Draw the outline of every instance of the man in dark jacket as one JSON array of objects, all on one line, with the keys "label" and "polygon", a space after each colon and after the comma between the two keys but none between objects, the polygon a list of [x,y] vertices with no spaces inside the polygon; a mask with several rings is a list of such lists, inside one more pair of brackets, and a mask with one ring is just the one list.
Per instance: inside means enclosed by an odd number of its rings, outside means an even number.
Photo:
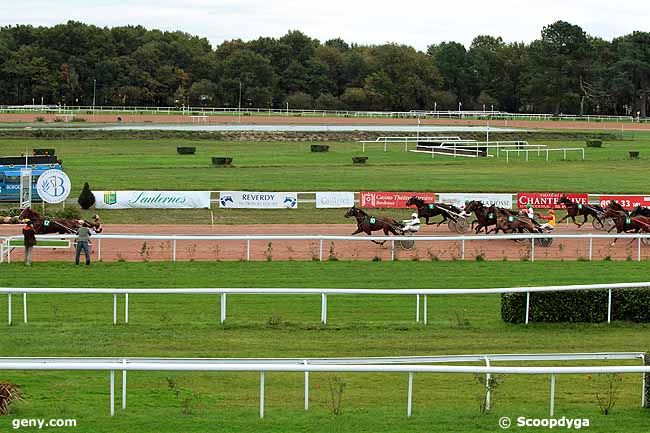
[{"label": "man in dark jacket", "polygon": [[36,239],[34,230],[32,224],[31,220],[27,219],[23,222],[26,224],[23,229],[24,243],[24,247],[25,253],[24,262],[26,266],[31,266],[32,260],[32,252],[33,248],[36,244]]}]

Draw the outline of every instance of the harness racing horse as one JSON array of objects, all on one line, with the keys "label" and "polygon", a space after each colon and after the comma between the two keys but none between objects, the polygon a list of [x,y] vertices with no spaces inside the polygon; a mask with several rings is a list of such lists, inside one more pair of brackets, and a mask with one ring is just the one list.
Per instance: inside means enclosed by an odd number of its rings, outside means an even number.
[{"label": "harness racing horse", "polygon": [[[612,209],[608,209],[605,213],[605,218],[610,218],[614,221],[615,225],[610,231],[615,227],[618,233],[627,233],[632,232],[637,233],[641,232],[650,233],[650,217],[640,216],[630,216],[624,211],[620,211]],[[614,246],[618,238],[615,238],[611,245]],[[629,242],[632,243],[634,239]]]},{"label": "harness racing horse", "polygon": [[425,218],[427,226],[434,223],[429,223],[429,219],[439,215],[443,218],[437,225],[438,226],[450,220],[456,222],[461,214],[461,210],[452,205],[441,203],[427,203],[423,200],[413,195],[406,203],[406,207],[416,206],[418,211],[418,217]]},{"label": "harness racing horse", "polygon": [[[568,218],[571,217],[572,220],[579,228],[587,222],[587,217],[592,216],[600,225],[600,227],[605,227],[600,217],[604,211],[600,206],[592,205],[585,205],[574,202],[564,195],[559,200],[559,204],[564,204],[567,210],[567,215],[560,220],[559,220],[557,224],[561,223]],[[575,217],[580,215],[584,216],[584,220],[582,224],[577,223]]]},{"label": "harness racing horse", "polygon": [[[379,218],[367,215],[364,211],[353,206],[345,213],[345,218],[355,217],[357,224],[357,230],[351,234],[354,235],[363,232],[370,236],[373,231],[383,230],[383,231],[386,236],[390,233],[396,235],[400,235],[402,224],[395,220],[390,218]],[[373,242],[382,246],[386,241],[379,242],[373,240]]]},{"label": "harness racing horse", "polygon": [[643,207],[639,205],[631,212],[630,216],[634,217],[637,216],[641,216],[650,217],[650,208],[644,207]]},{"label": "harness racing horse", "polygon": [[36,234],[51,234],[55,233],[62,234],[76,234],[81,226],[92,228],[98,233],[102,232],[101,220],[99,216],[95,214],[93,223],[84,220],[57,218],[51,218],[45,217],[34,211],[29,208],[25,208],[19,216],[20,220],[29,219],[32,221],[34,232]]},{"label": "harness racing horse", "polygon": [[481,201],[473,200],[466,205],[464,212],[469,216],[473,212],[477,219],[471,222],[471,228],[474,229],[474,224],[478,223],[474,232],[477,234],[484,228],[487,235],[488,232],[488,227],[497,224],[497,217],[495,208],[492,206],[488,209]]}]

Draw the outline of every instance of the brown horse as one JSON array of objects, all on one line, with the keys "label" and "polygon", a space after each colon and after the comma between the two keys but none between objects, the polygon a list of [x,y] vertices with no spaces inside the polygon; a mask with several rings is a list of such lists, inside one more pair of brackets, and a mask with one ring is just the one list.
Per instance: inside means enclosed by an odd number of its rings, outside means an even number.
[{"label": "brown horse", "polygon": [[438,215],[442,215],[442,219],[437,225],[439,226],[449,220],[456,222],[461,212],[461,210],[452,205],[441,203],[427,203],[423,200],[413,195],[406,203],[406,207],[416,206],[418,211],[418,217],[425,218],[427,226],[429,223],[429,218],[432,218]]},{"label": "brown horse", "polygon": [[59,218],[51,218],[43,216],[29,208],[25,208],[19,216],[19,220],[30,219],[32,222],[35,234],[51,234],[55,233],[62,234],[76,234],[81,226],[92,228],[98,233],[102,232],[101,220],[98,215],[95,215],[93,223],[83,220]]},{"label": "brown horse", "polygon": [[[564,195],[560,198],[559,203],[565,205],[567,211],[567,215],[557,222],[558,225],[565,220],[570,217],[572,220],[579,228],[587,222],[587,217],[591,216],[603,226],[603,222],[600,217],[604,211],[600,206],[592,205],[585,205],[571,201],[569,198]],[[582,224],[577,223],[575,217],[580,215],[584,216],[584,220]]]},{"label": "brown horse", "polygon": [[[357,230],[351,234],[354,235],[363,232],[370,236],[373,231],[383,230],[383,231],[386,236],[390,233],[397,235],[401,234],[397,231],[402,229],[402,224],[394,219],[388,218],[379,218],[367,215],[364,211],[353,206],[345,213],[345,218],[355,217],[357,224]],[[375,244],[383,245],[385,241],[380,242],[372,240]]]},{"label": "brown horse", "polygon": [[[618,233],[629,233],[631,232],[636,233],[643,232],[650,233],[650,217],[638,216],[631,217],[627,212],[612,209],[608,209],[604,215],[606,218],[610,218],[614,221],[615,225],[610,231],[615,227]],[[611,245],[614,246],[618,238],[615,238]],[[630,243],[634,241],[633,238]]]}]

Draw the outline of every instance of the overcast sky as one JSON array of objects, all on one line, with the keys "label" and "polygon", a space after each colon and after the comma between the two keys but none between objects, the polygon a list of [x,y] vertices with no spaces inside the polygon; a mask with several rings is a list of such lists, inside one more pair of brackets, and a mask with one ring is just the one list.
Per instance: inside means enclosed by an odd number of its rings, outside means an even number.
[{"label": "overcast sky", "polygon": [[647,0],[629,0],[622,2],[611,0],[548,0],[536,1],[492,0],[436,1],[360,0],[126,0],[0,0],[0,25],[28,24],[49,26],[71,20],[102,26],[138,25],[166,30],[180,30],[207,38],[215,46],[226,40],[235,39],[251,40],[263,36],[278,37],[290,30],[299,30],[324,42],[328,39],[339,37],[348,42],[362,44],[376,44],[391,42],[410,45],[422,50],[432,43],[453,40],[469,45],[474,36],[481,34],[500,36],[506,41],[529,41],[538,38],[542,27],[558,20],[564,20],[581,26],[587,33],[610,40],[614,37],[630,33],[634,30],[650,31],[649,9]]}]

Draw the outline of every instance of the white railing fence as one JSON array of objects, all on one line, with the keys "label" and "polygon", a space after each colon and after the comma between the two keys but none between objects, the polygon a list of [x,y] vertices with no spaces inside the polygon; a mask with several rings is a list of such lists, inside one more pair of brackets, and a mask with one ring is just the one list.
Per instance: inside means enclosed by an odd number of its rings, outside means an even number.
[{"label": "white railing fence", "polygon": [[[549,367],[491,366],[490,362],[617,360],[640,360],[645,365],[645,354],[640,352],[612,352],[612,353],[472,355],[420,357],[358,358],[325,358],[315,359],[305,358],[277,359],[253,358],[249,359],[127,358],[0,358],[0,370],[39,371],[109,371],[109,410],[112,417],[115,412],[115,371],[122,371],[122,410],[127,408],[127,371],[181,371],[256,372],[260,374],[259,415],[263,419],[265,410],[265,372],[302,372],[304,376],[304,410],[309,410],[309,373],[314,372],[365,373],[408,373],[407,402],[407,417],[412,417],[413,397],[413,378],[415,373],[435,373],[454,374],[469,373],[486,375],[486,383],[492,374],[518,374],[551,375],[549,413],[552,418],[555,408],[555,375],[560,374],[642,374],[642,392],[641,407],[645,406],[646,375],[650,370],[650,366],[641,365],[591,366],[553,366]],[[430,365],[438,363],[464,363],[479,362],[486,366],[461,365]],[[486,406],[489,411],[490,389],[486,387]]]},{"label": "white railing fence", "polygon": [[[375,241],[380,242],[388,242],[390,246],[390,261],[396,260],[396,242],[460,242],[460,259],[465,260],[466,242],[515,240],[524,241],[530,245],[529,258],[531,262],[535,261],[536,244],[542,239],[575,239],[585,241],[587,245],[588,256],[583,259],[593,260],[594,247],[592,242],[596,239],[623,240],[636,241],[637,249],[637,261],[642,261],[642,245],[650,242],[650,233],[618,234],[549,234],[530,234],[439,236],[361,236],[327,235],[152,235],[130,234],[98,234],[92,237],[96,242],[96,254],[97,260],[102,260],[102,247],[111,240],[169,241],[171,245],[171,261],[175,262],[177,258],[177,241],[213,242],[218,241],[246,242],[246,261],[251,260],[251,241],[271,241],[318,242],[318,261],[324,261],[324,243],[340,241],[363,242]],[[13,236],[5,239],[3,248],[6,252],[8,262],[11,263],[11,252],[13,248],[7,247],[11,240],[20,240],[23,236]],[[76,235],[38,235],[37,239],[45,240],[50,239],[75,239]]]},{"label": "white railing fence", "polygon": [[[328,324],[328,296],[415,296],[415,321],[419,324],[421,310],[424,325],[428,325],[428,296],[475,295],[491,295],[509,293],[527,293],[524,314],[524,324],[530,324],[531,293],[588,290],[608,290],[607,317],[607,324],[612,322],[612,291],[618,289],[638,289],[650,287],[650,282],[632,283],[566,285],[565,285],[530,287],[462,289],[366,289],[332,288],[140,288],[50,288],[0,287],[0,293],[7,294],[7,302],[8,326],[13,324],[12,295],[22,295],[23,323],[28,323],[27,294],[100,294],[113,296],[113,325],[118,325],[118,295],[124,295],[124,324],[129,324],[129,295],[143,295],[147,294],[168,295],[180,294],[187,295],[220,295],[220,324],[225,323],[227,312],[227,295],[318,295],[321,299],[321,324]],[[421,309],[421,297],[423,301]]]}]

